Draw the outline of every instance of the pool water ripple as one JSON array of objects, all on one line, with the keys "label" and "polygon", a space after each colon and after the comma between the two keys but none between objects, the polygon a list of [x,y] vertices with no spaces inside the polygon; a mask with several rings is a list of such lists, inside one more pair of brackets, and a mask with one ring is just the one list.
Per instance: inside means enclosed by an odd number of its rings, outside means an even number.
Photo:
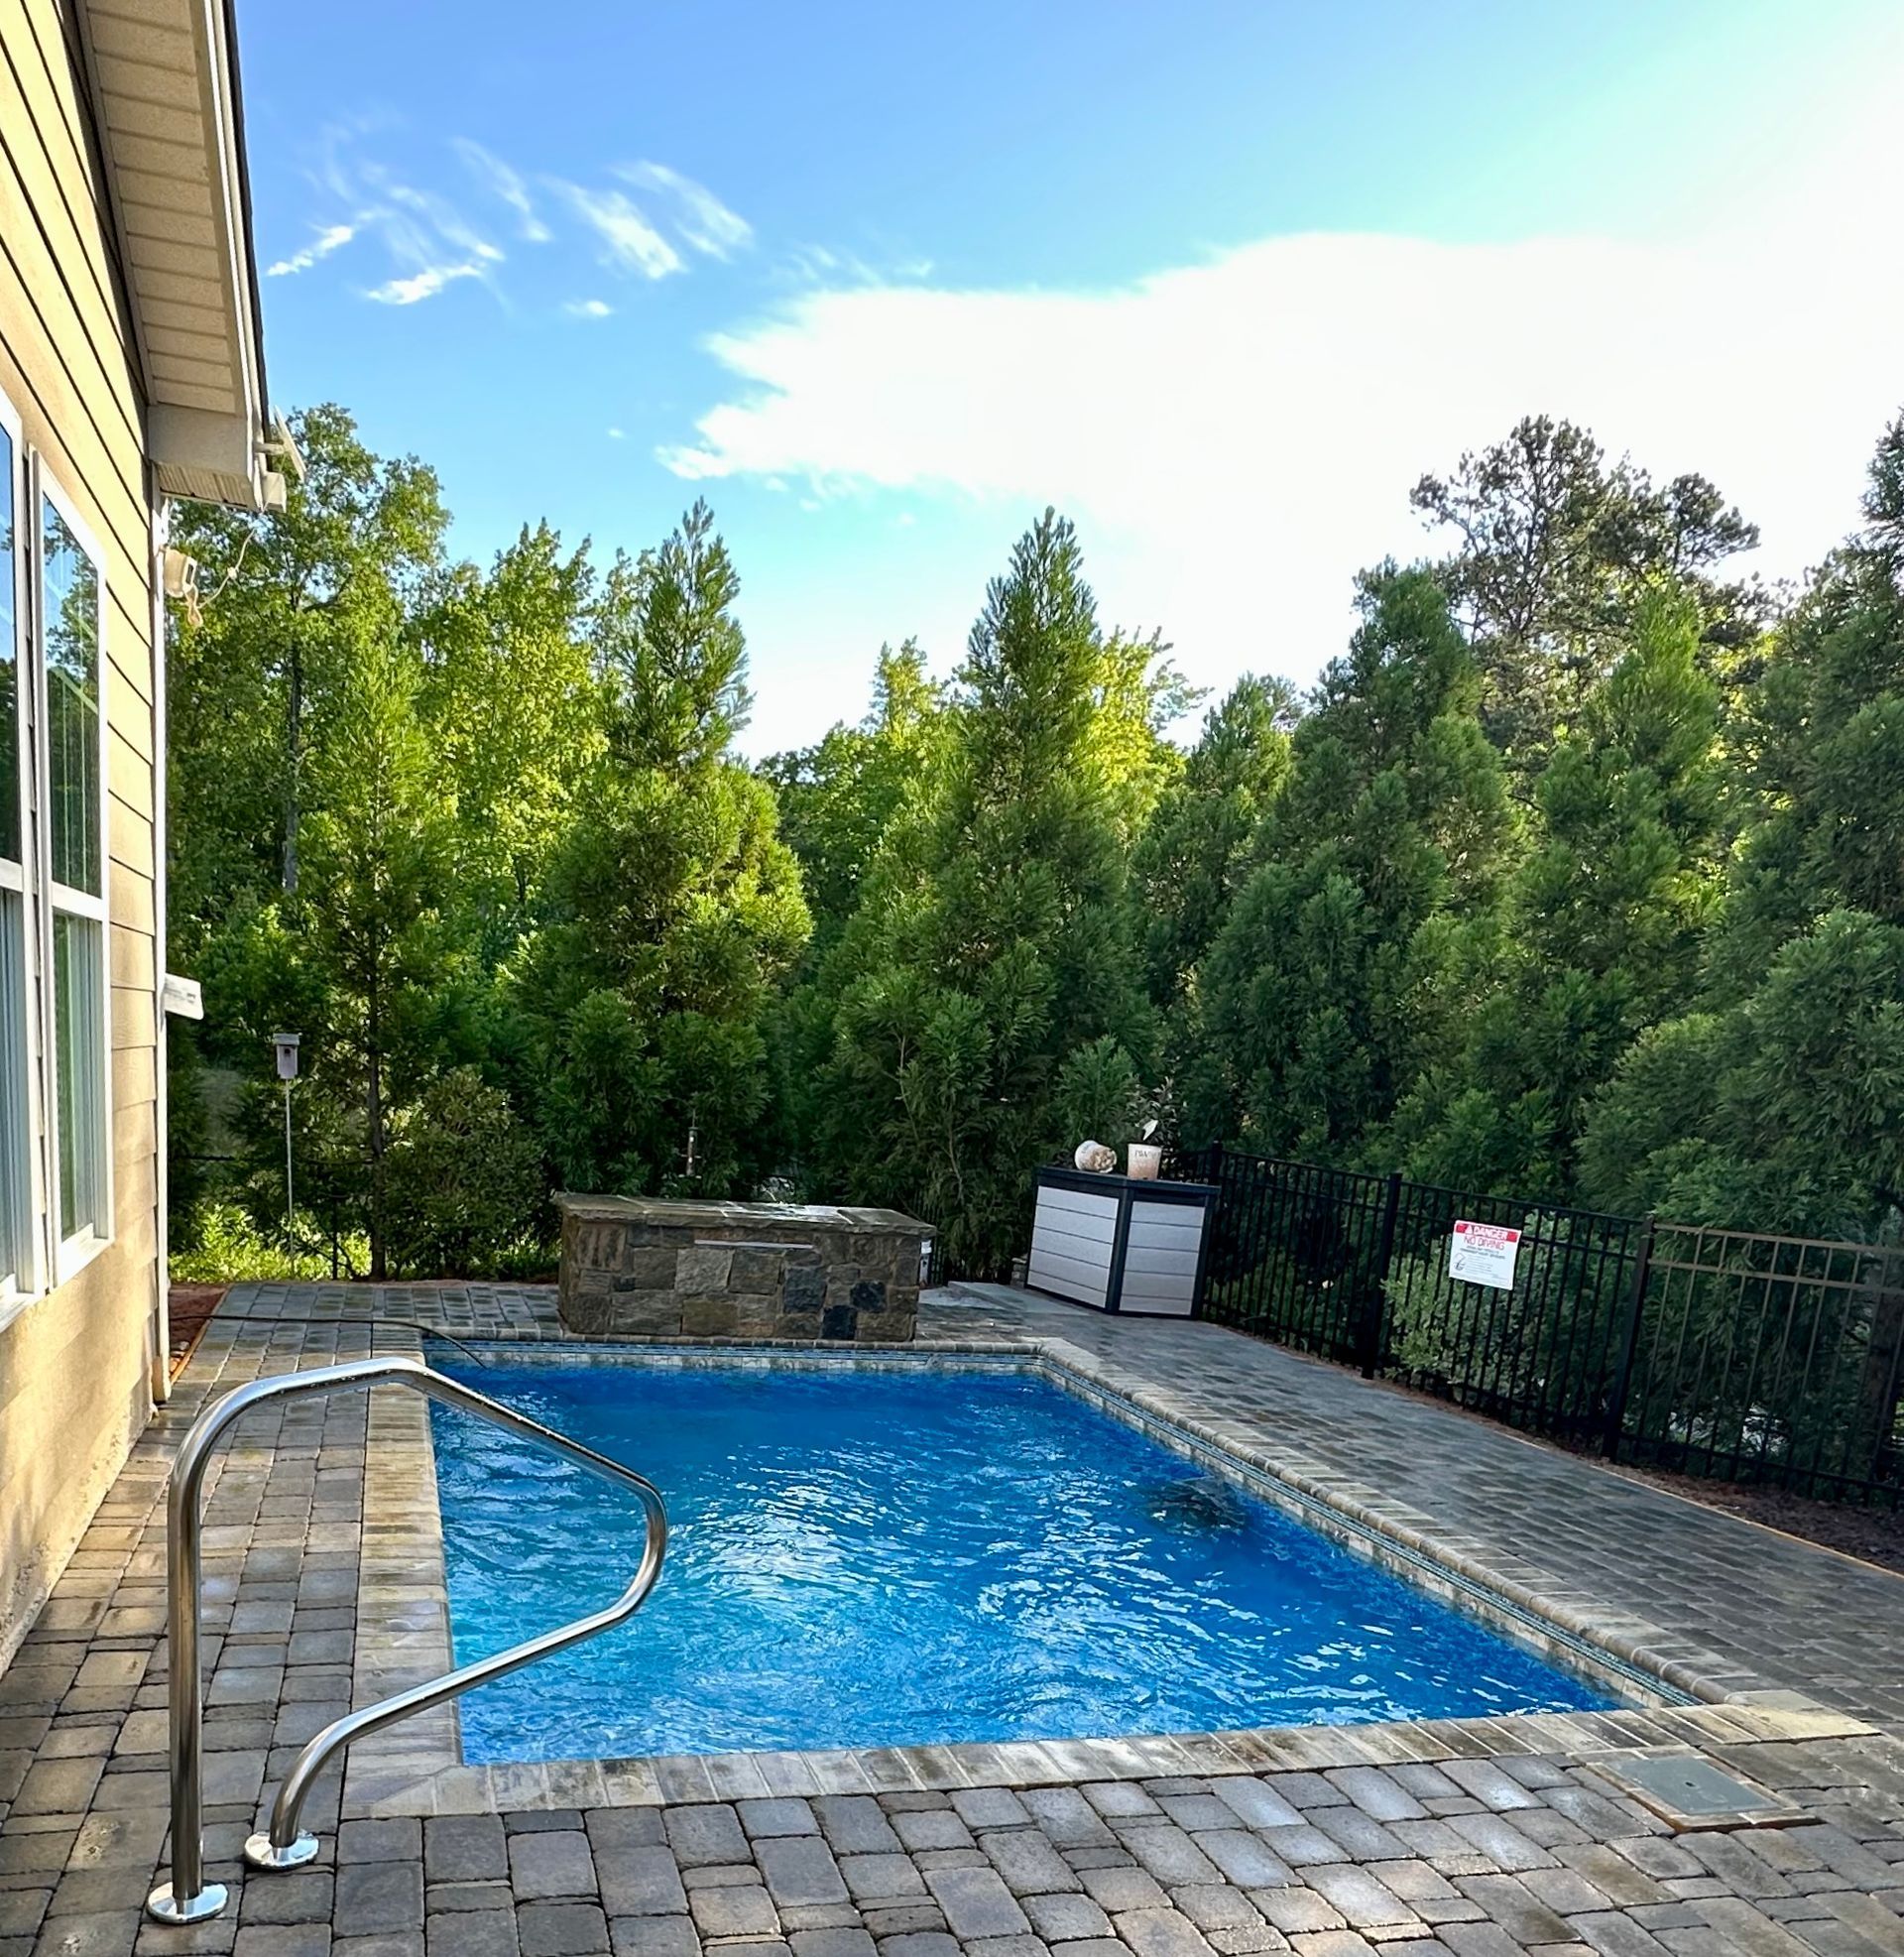
[{"label": "pool water ripple", "polygon": [[[1347,1552],[1278,1511],[1039,1379],[976,1371],[817,1371],[517,1363],[479,1368],[452,1356],[446,1370],[650,1476],[667,1501],[672,1535],[663,1580],[628,1625],[462,1700],[465,1758],[486,1761],[1058,1738],[1577,1708],[1610,1703],[1595,1688]],[[480,1656],[612,1601],[640,1555],[640,1519],[619,1492],[485,1424],[431,1407],[456,1658]]]}]

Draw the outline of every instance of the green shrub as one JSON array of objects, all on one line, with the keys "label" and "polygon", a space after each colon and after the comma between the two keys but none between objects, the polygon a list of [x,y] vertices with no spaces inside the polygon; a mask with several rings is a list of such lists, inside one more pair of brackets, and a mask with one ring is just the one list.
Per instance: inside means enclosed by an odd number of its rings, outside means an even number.
[{"label": "green shrub", "polygon": [[416,1106],[405,1112],[385,1163],[391,1261],[395,1269],[424,1278],[513,1274],[542,1265],[540,1224],[545,1190],[540,1152],[502,1091],[487,1084],[474,1067],[458,1067],[431,1082]]},{"label": "green shrub", "polygon": [[[184,1246],[174,1250],[170,1259],[170,1279],[178,1283],[290,1282],[328,1279],[332,1276],[328,1241],[321,1250],[302,1247],[319,1242],[319,1233],[311,1218],[298,1218],[298,1233],[304,1244],[289,1248],[280,1234],[266,1235],[242,1207],[226,1200],[204,1199],[191,1207],[183,1230]],[[361,1270],[364,1251],[360,1240],[343,1246],[346,1274],[352,1265]]]}]

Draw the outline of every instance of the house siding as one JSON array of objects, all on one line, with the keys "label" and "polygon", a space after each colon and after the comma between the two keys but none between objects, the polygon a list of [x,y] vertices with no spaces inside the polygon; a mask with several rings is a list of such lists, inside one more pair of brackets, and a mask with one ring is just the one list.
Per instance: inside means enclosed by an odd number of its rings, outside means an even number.
[{"label": "house siding", "polygon": [[159,1263],[158,1055],[154,768],[160,750],[154,718],[152,518],[136,341],[125,298],[72,20],[55,0],[0,0],[0,383],[22,421],[24,435],[89,526],[106,561],[104,703],[107,720],[108,874],[114,1241],[69,1282],[22,1308],[0,1331],[0,1665],[24,1634],[150,1414]]}]

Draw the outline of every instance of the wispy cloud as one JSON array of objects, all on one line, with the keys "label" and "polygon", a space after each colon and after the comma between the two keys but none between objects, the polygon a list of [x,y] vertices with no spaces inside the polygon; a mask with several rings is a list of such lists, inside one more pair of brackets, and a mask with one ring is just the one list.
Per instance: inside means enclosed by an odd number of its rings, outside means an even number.
[{"label": "wispy cloud", "polygon": [[475,224],[450,197],[414,182],[362,151],[367,140],[390,129],[388,123],[346,117],[323,127],[309,176],[321,195],[349,214],[318,227],[311,243],[269,268],[270,277],[298,273],[355,240],[381,247],[390,276],[359,289],[363,297],[379,304],[409,306],[435,296],[452,284],[471,279],[490,285],[501,301],[493,276],[506,258],[505,250]]},{"label": "wispy cloud", "polygon": [[450,284],[463,279],[481,277],[483,267],[474,263],[465,262],[455,264],[426,266],[416,274],[392,279],[380,286],[367,290],[364,297],[379,303],[403,306],[413,305],[433,297]]},{"label": "wispy cloud", "polygon": [[691,249],[724,260],[753,243],[753,228],[705,185],[661,164],[646,161],[617,170],[617,177],[663,199],[674,230]]},{"label": "wispy cloud", "polygon": [[358,225],[353,222],[339,222],[322,227],[311,243],[268,266],[266,277],[292,276],[306,270],[350,242],[358,233]]},{"label": "wispy cloud", "polygon": [[471,262],[478,265],[500,265],[506,253],[467,221],[457,207],[444,196],[391,179],[387,172],[375,169],[366,174],[381,186],[390,203],[421,220],[437,239],[457,249]]},{"label": "wispy cloud", "polygon": [[[507,305],[501,271],[509,257],[498,237],[517,237],[537,245],[554,245],[562,236],[590,247],[600,265],[651,283],[683,273],[695,257],[725,260],[753,244],[752,227],[708,187],[663,164],[647,161],[607,171],[610,182],[580,183],[553,176],[530,177],[473,137],[453,137],[446,146],[461,168],[448,174],[449,191],[413,159],[401,172],[367,152],[372,144],[395,140],[390,122],[344,117],[321,128],[307,175],[332,214],[314,226],[312,241],[270,266],[270,276],[297,275],[355,240],[377,244],[388,260],[386,277],[359,290],[379,304],[410,306],[438,295],[455,282],[476,280]],[[606,299],[586,295],[562,306],[567,316],[600,321],[616,310]],[[452,194],[460,182],[465,200]]]},{"label": "wispy cloud", "polygon": [[773,275],[793,287],[822,286],[837,289],[844,286],[880,287],[924,282],[935,268],[930,258],[915,254],[878,265],[860,254],[811,243],[792,246],[779,254]]},{"label": "wispy cloud", "polygon": [[550,180],[594,234],[605,263],[654,281],[685,270],[681,256],[634,201],[618,190],[596,190],[561,180]]},{"label": "wispy cloud", "polygon": [[455,138],[452,146],[472,176],[498,199],[516,213],[521,236],[528,242],[539,243],[548,242],[552,234],[539,214],[521,174],[478,142],[468,138]]}]

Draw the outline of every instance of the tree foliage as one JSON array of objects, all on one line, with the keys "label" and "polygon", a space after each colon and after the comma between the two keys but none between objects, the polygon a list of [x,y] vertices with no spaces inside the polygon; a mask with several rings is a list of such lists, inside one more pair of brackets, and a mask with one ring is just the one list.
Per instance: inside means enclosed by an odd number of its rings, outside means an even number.
[{"label": "tree foliage", "polygon": [[1752,582],[1724,581],[1717,573],[1729,558],[1756,546],[1759,534],[1702,475],[1682,474],[1660,489],[1628,459],[1609,464],[1592,433],[1567,421],[1538,416],[1523,419],[1502,440],[1462,457],[1450,476],[1423,475],[1411,495],[1412,505],[1429,523],[1459,539],[1456,550],[1437,568],[1481,661],[1486,683],[1484,720],[1489,734],[1522,768],[1539,761],[1618,658],[1637,598],[1651,585],[1667,581],[1699,598],[1704,633],[1717,644],[1736,645],[1755,636],[1764,616],[1765,596]]},{"label": "tree foliage", "polygon": [[1138,980],[1126,869],[1132,841],[1177,764],[1161,734],[1183,691],[1159,645],[1102,631],[1073,526],[1049,511],[1017,544],[1009,572],[993,581],[949,694],[937,806],[918,828],[906,822],[873,864],[864,901],[815,982],[828,1007],[818,1018],[818,1086],[807,1144],[811,1172],[829,1186],[915,1209],[940,1225],[950,1256],[973,1269],[1002,1270],[1019,1244],[1028,1200],[1027,1169],[1066,1142],[1066,1118],[1128,1119],[1143,1070],[1154,1061],[1156,1025]]},{"label": "tree foliage", "polygon": [[[363,1242],[366,1273],[490,1269],[542,1256],[550,1185],[746,1192],[766,1167],[755,1138],[770,1091],[763,1018],[807,929],[795,863],[776,835],[774,797],[731,753],[748,705],[735,570],[703,505],[657,548],[596,569],[543,525],[530,528],[486,569],[448,560],[434,479],[418,465],[372,456],[341,410],[317,409],[295,424],[309,470],[282,516],[257,522],[193,511],[179,539],[204,563],[210,597],[201,620],[179,620],[170,651],[174,711],[173,965],[204,974],[209,1014],[200,1040],[174,1031],[176,1135],[192,1154],[237,1158],[195,1184],[206,1200],[241,1198],[261,1226],[283,1216],[282,1115],[267,1042],[277,1029],[300,1033],[302,1073],[292,1099],[301,1241]],[[187,1240],[199,1212],[179,1206]]]},{"label": "tree foliage", "polygon": [[[275,519],[185,512],[178,539],[204,565],[205,611],[174,632],[172,964],[206,980],[204,1028],[174,1031],[175,1186],[182,1233],[229,1245],[279,1231],[278,1258],[335,1234],[345,1266],[395,1272],[532,1269],[546,1255],[552,1187],[890,1202],[929,1218],[953,1269],[1001,1273],[1023,1245],[1031,1169],[1090,1135],[1120,1145],[1154,1117],[1177,1145],[1216,1141],[1481,1190],[1770,1230],[1890,1238],[1904,1214],[1904,419],[1879,440],[1860,528],[1796,594],[1769,592],[1736,569],[1757,533],[1703,476],[1654,480],[1570,423],[1534,416],[1413,491],[1442,557],[1364,573],[1354,634],[1310,688],[1246,674],[1179,745],[1193,695],[1162,644],[1102,622],[1072,524],[1049,511],[1015,544],[948,679],[911,639],[878,653],[867,715],[750,768],[737,754],[750,706],[739,573],[704,504],[654,548],[598,556],[534,524],[486,566],[453,560],[431,471],[372,454],[340,409],[297,418],[309,473]],[[293,1116],[301,1214],[283,1230],[282,1107],[265,1042],[281,1027],[305,1036]]]}]

